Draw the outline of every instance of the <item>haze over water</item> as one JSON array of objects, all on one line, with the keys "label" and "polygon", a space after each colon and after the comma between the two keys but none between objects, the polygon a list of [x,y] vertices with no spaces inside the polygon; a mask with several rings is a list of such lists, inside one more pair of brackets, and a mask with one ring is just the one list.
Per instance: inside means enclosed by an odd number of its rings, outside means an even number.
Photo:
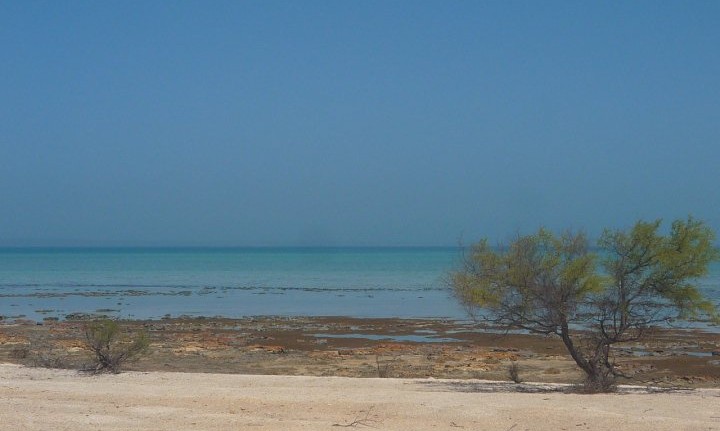
[{"label": "haze over water", "polygon": [[692,214],[720,232],[720,168],[720,25],[720,2],[541,2],[463,1],[261,2],[220,0],[212,2],[62,2],[0,1],[0,151],[0,246],[450,246],[484,237],[502,241],[518,231],[528,233],[543,225],[554,230],[584,228],[594,238],[605,228],[627,228],[641,218],[671,220]]}]

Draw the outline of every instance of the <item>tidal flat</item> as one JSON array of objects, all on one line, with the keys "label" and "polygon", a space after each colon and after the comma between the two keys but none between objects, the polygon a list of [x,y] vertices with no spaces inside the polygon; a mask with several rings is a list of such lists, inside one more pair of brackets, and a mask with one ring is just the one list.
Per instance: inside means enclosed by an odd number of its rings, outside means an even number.
[{"label": "tidal flat", "polygon": [[[313,376],[427,378],[507,380],[510,364],[517,363],[522,381],[575,384],[583,378],[557,338],[497,331],[479,327],[472,322],[437,319],[380,319],[337,317],[272,317],[265,316],[235,319],[184,317],[153,320],[123,320],[120,325],[129,333],[145,330],[151,341],[150,353],[138,361],[127,366],[127,370]],[[720,388],[720,338],[719,334],[695,330],[657,329],[647,342],[622,345],[616,349],[615,359],[628,377],[620,380],[621,384],[682,388]],[[78,316],[77,320],[48,320],[41,322],[20,319],[0,321],[0,362],[79,369],[91,359],[83,343],[87,316]]]}]

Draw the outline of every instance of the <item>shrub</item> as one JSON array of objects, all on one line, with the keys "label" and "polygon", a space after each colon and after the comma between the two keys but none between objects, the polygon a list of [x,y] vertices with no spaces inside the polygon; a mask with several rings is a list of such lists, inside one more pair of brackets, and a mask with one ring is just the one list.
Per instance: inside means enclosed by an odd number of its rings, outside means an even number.
[{"label": "shrub", "polygon": [[123,333],[120,326],[116,321],[105,319],[99,321],[95,321],[88,324],[85,329],[85,339],[86,347],[92,352],[94,361],[93,366],[90,370],[94,372],[104,372],[119,373],[124,364],[138,359],[149,350],[149,342],[145,332],[139,332],[133,336]]},{"label": "shrub", "polygon": [[520,377],[518,364],[514,361],[513,360],[508,368],[508,376],[510,380],[517,384],[522,383],[522,378]]}]

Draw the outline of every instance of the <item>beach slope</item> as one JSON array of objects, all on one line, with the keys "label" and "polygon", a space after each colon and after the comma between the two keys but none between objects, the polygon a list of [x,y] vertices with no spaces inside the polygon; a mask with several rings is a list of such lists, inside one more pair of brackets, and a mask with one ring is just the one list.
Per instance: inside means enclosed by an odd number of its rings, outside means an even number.
[{"label": "beach slope", "polygon": [[432,379],[398,379],[208,374],[195,373],[129,372],[117,375],[83,375],[74,371],[33,368],[5,364],[0,366],[0,421],[4,430],[244,430],[338,430],[344,428],[398,430],[491,430],[495,431],[548,430],[720,430],[720,390],[714,389],[656,393],[637,392],[606,395],[584,395],[542,391],[531,393],[512,391],[512,384]]}]

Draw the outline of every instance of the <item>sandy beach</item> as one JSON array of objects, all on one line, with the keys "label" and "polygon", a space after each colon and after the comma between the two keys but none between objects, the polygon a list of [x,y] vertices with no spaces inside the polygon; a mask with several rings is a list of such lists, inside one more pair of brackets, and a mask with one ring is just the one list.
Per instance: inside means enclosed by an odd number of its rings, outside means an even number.
[{"label": "sandy beach", "polygon": [[3,430],[235,430],[247,429],[270,430],[336,430],[345,428],[399,430],[583,430],[720,430],[720,390],[714,389],[652,393],[635,392],[605,395],[583,395],[544,391],[552,385],[523,387],[541,390],[536,393],[514,392],[510,384],[473,380],[349,378],[342,377],[264,376],[154,372],[129,372],[116,375],[84,375],[75,371],[34,368],[5,364],[0,366],[0,420]]},{"label": "sandy beach", "polygon": [[[716,360],[717,336],[711,333],[669,332],[658,333],[651,344],[624,347],[621,365],[635,374],[617,394],[585,395],[567,392],[568,384],[579,382],[582,376],[555,339],[521,334],[503,335],[474,331],[460,322],[425,320],[322,318],[254,318],[250,319],[182,319],[121,322],[126,331],[146,330],[151,340],[151,352],[119,375],[91,375],[77,371],[90,359],[82,344],[84,321],[6,323],[0,326],[0,422],[2,430],[288,430],[336,430],[340,429],[433,430],[720,430],[720,393]],[[519,364],[522,380],[532,382],[519,385],[508,381],[507,368],[512,362]]]}]

